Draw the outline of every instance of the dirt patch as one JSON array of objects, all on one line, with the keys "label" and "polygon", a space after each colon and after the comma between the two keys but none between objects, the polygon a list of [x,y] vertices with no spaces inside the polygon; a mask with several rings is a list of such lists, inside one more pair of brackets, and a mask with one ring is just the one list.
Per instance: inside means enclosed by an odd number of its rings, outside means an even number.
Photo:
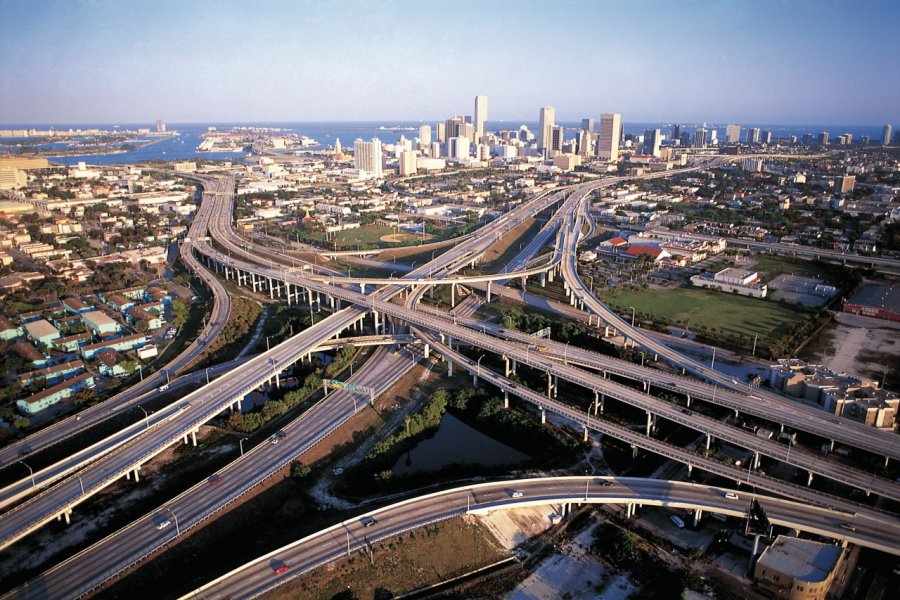
[{"label": "dirt patch", "polygon": [[[525,219],[516,227],[491,246],[484,254],[479,262],[488,264],[492,263],[504,255],[513,244],[518,242],[523,235],[534,225],[535,220],[532,216]],[[539,228],[534,231],[537,232]]]},{"label": "dirt patch", "polygon": [[884,377],[886,389],[896,389],[900,384],[900,353],[897,346],[898,330],[884,324],[874,319],[867,319],[839,313],[835,321],[829,323],[804,351],[801,356],[812,363],[821,364],[836,372],[867,377],[881,381]]}]

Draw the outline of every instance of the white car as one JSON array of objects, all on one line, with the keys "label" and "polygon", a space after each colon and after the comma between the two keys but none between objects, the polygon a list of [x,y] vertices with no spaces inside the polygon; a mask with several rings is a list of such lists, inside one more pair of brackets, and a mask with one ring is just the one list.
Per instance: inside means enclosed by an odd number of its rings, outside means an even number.
[{"label": "white car", "polygon": [[516,490],[511,493],[511,497],[516,498],[520,498],[524,495],[522,491]]},{"label": "white car", "polygon": [[726,492],[725,497],[727,499],[733,500],[737,500],[740,498],[739,497],[736,493],[732,492]]},{"label": "white car", "polygon": [[166,528],[167,527],[171,524],[170,520],[166,519],[165,519],[156,524],[156,528],[157,530],[161,530]]}]

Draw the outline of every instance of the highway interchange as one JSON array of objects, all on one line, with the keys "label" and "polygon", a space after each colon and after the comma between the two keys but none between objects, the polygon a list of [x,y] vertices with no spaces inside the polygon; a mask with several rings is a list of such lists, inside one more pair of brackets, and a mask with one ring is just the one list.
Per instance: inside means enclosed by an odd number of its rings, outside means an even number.
[{"label": "highway interchange", "polygon": [[[391,301],[405,289],[398,281],[342,281],[339,287],[335,276],[312,278],[292,266],[296,260],[250,244],[235,235],[231,226],[230,179],[206,177],[204,201],[181,251],[192,271],[214,288],[222,285],[197,262],[197,256],[226,277],[250,274],[271,293],[310,300],[314,292],[321,307],[322,297],[334,299],[336,313],[269,351],[251,359],[156,414],[153,423],[146,423],[142,434],[116,446],[98,449],[91,464],[39,495],[0,516],[0,543],[8,545],[127,473],[139,473],[140,464],[187,435],[260,384],[276,378],[281,371],[371,312],[384,329],[384,314],[416,328],[444,358],[471,369],[470,361],[452,350],[453,342],[472,344],[604,394],[719,438],[887,497],[898,498],[899,485],[774,443],[768,443],[714,420],[691,415],[632,388],[609,381],[601,372],[608,368],[593,354],[566,347],[561,358],[557,344],[545,357],[511,332],[492,331],[464,320],[415,309],[415,298],[427,290],[426,282],[415,283],[404,307]],[[648,372],[628,372],[701,399],[740,409],[889,457],[900,458],[896,437],[873,435],[879,433],[850,422],[834,423],[808,408],[776,398],[757,399],[764,408],[747,406],[746,391],[717,372],[682,358],[604,308],[578,278],[574,260],[579,236],[585,224],[582,199],[592,190],[610,184],[606,180],[545,194],[499,218],[436,259],[405,276],[407,280],[447,281],[452,271],[473,263],[491,244],[519,224],[520,215],[535,214],[563,200],[564,208],[554,218],[561,231],[553,257],[536,271],[522,269],[524,261],[511,267],[502,279],[561,269],[567,285],[585,306],[634,341],[679,366],[718,384],[716,388],[687,378]],[[129,526],[131,533],[118,532],[29,583],[27,597],[49,597],[38,591],[53,589],[65,595],[81,595],[166,542],[152,524],[162,514],[178,515],[180,532],[203,521],[268,476],[352,415],[351,395],[335,392],[286,430],[289,441],[278,446],[279,458],[250,452],[231,465],[219,486],[202,481],[168,505]],[[724,470],[725,476],[794,497],[802,491],[811,503],[896,523],[893,517],[831,497],[747,471],[736,473]],[[549,407],[595,430],[602,421],[528,390],[517,389],[497,374],[489,374],[478,367],[480,378],[493,377],[501,389]],[[372,371],[382,383],[394,380],[398,373],[389,371],[393,361],[383,354]],[[675,447],[673,458],[718,473],[723,466],[710,464]],[[79,561],[80,582],[68,582],[65,575],[76,567],[71,561]],[[90,568],[99,555],[109,557],[109,568]],[[365,296],[362,292],[366,284],[387,286]],[[206,231],[229,256],[210,245]],[[651,436],[641,436],[644,447],[655,442]],[[553,235],[551,227],[543,229],[545,242]],[[598,374],[579,368],[577,364],[602,371]],[[453,341],[445,346],[433,334]],[[340,310],[341,299],[352,306]],[[244,474],[238,464],[250,465]],[[623,438],[624,432],[606,432]],[[409,368],[409,358],[400,361]]]}]

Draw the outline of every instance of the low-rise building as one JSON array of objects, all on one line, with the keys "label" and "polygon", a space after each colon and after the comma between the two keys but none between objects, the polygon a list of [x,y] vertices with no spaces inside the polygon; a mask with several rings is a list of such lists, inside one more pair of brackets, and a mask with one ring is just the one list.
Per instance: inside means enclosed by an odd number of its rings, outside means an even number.
[{"label": "low-rise building", "polygon": [[764,550],[754,568],[754,577],[758,586],[782,599],[789,600],[825,600],[834,576],[844,557],[842,547],[789,536],[779,535],[773,544]]},{"label": "low-rise building", "polygon": [[93,359],[101,351],[105,349],[112,349],[122,352],[138,348],[144,346],[147,342],[147,337],[142,333],[130,335],[108,340],[94,344],[81,347],[81,353],[84,358],[88,360]]},{"label": "low-rise building", "polygon": [[64,402],[75,392],[86,387],[94,387],[94,377],[92,373],[83,373],[71,379],[66,380],[56,385],[36,393],[24,399],[18,400],[16,404],[19,411],[26,415],[34,415],[47,408],[60,402]]},{"label": "low-rise building", "polygon": [[48,321],[42,318],[24,324],[25,331],[28,337],[40,344],[50,345],[53,341],[61,336],[59,330]]},{"label": "low-rise building", "polygon": [[72,376],[80,374],[84,369],[84,363],[80,360],[74,360],[65,363],[23,373],[18,376],[19,383],[26,386],[42,379],[48,384],[53,385]]},{"label": "low-rise building", "polygon": [[94,332],[99,338],[109,334],[117,333],[120,329],[119,323],[101,311],[93,311],[82,314],[82,318],[84,323],[87,328]]}]

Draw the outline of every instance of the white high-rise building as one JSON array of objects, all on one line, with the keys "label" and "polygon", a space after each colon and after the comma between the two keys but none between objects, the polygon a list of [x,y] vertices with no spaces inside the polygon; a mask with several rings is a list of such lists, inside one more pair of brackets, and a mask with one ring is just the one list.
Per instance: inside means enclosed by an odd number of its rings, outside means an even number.
[{"label": "white high-rise building", "polygon": [[597,157],[608,162],[617,162],[621,128],[621,115],[618,113],[607,113],[601,115],[599,135],[597,141]]},{"label": "white high-rise building", "polygon": [[431,129],[430,125],[420,125],[419,130],[419,144],[424,148],[428,148],[431,143]]},{"label": "white high-rise building", "polygon": [[549,149],[551,141],[551,130],[555,123],[555,112],[553,107],[544,107],[540,109],[539,122],[539,127],[537,145],[538,149]]},{"label": "white high-rise building", "polygon": [[354,166],[366,176],[378,178],[383,177],[382,160],[382,153],[381,140],[374,138],[368,142],[358,139],[355,142]]},{"label": "white high-rise building", "polygon": [[882,145],[886,146],[891,144],[892,128],[892,124],[886,124],[883,129]]},{"label": "white high-rise building", "polygon": [[417,174],[417,161],[416,152],[408,150],[402,152],[399,157],[399,172],[400,176],[407,176]]},{"label": "white high-rise building", "polygon": [[441,154],[441,143],[436,141],[431,143],[429,154],[430,158],[440,158]]},{"label": "white high-rise building", "polygon": [[480,143],[485,133],[484,128],[488,113],[488,100],[486,96],[479,95],[475,97],[475,109],[474,113],[475,123],[475,136],[474,143]]},{"label": "white high-rise building", "polygon": [[163,120],[159,119],[156,122],[156,128],[157,132],[161,133],[167,131],[166,124]]},{"label": "white high-rise building", "polygon": [[471,143],[468,137],[453,137],[448,140],[448,158],[460,160],[463,159],[467,159],[471,157],[470,150],[470,145]]},{"label": "white high-rise building", "polygon": [[726,131],[725,135],[727,144],[731,144],[738,143],[740,139],[740,131],[741,127],[737,124],[730,124],[726,126]]}]

